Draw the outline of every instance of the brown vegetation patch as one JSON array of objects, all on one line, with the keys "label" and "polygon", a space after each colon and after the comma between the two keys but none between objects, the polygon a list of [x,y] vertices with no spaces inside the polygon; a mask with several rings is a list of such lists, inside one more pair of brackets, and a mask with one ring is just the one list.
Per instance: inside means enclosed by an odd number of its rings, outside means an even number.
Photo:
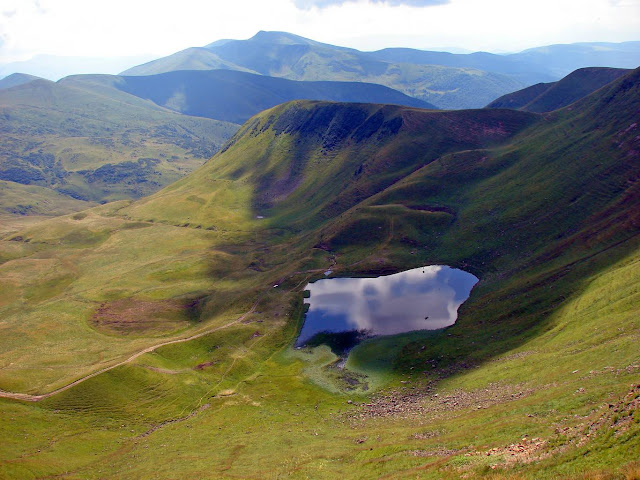
[{"label": "brown vegetation patch", "polygon": [[128,334],[171,331],[185,326],[194,319],[193,311],[194,301],[176,300],[141,300],[132,298],[103,302],[91,318],[92,325],[97,329],[111,333]]},{"label": "brown vegetation patch", "polygon": [[197,364],[193,369],[196,370],[200,371],[206,369],[204,368],[210,367],[218,363],[217,361],[208,361],[210,362],[205,362]]}]

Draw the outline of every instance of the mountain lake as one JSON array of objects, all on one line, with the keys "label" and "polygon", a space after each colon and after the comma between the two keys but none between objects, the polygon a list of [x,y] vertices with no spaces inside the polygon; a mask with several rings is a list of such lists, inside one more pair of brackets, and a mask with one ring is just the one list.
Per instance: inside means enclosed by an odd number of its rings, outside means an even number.
[{"label": "mountain lake", "polygon": [[455,323],[459,306],[469,297],[472,288],[478,282],[478,278],[467,272],[446,266],[434,265],[417,268],[390,275],[373,278],[333,278],[323,279],[307,284],[305,303],[309,305],[302,328],[295,347],[323,343],[322,339],[326,337],[346,335],[350,338],[347,343],[354,344],[367,337],[390,335],[420,330],[433,330],[446,327]]}]

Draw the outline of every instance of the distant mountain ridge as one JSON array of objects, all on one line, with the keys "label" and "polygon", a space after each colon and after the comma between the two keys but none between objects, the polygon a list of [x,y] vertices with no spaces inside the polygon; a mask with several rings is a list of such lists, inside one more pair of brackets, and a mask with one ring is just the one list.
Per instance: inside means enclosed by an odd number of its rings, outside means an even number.
[{"label": "distant mountain ridge", "polygon": [[[102,77],[109,81],[113,78],[113,87],[141,98],[148,99],[159,105],[181,113],[236,123],[243,123],[252,116],[261,111],[287,101],[302,99],[402,105],[421,108],[432,109],[436,107],[425,102],[381,85],[358,82],[302,82],[230,70],[212,70],[208,71],[178,71],[149,76]],[[75,80],[81,80],[86,77],[80,77]]]},{"label": "distant mountain ridge", "polygon": [[232,62],[224,60],[214,53],[207,47],[191,47],[162,58],[162,68],[157,68],[157,62],[160,60],[154,60],[144,64],[133,67],[120,73],[123,76],[137,75],[142,76],[154,75],[173,71],[186,70],[211,70],[224,69],[248,72],[251,73],[259,73],[247,68],[242,67]]},{"label": "distant mountain ridge", "polygon": [[501,95],[526,86],[520,80],[498,73],[485,72],[471,68],[457,68],[445,66],[390,62],[374,58],[371,54],[349,48],[333,46],[283,32],[260,32],[249,40],[231,40],[213,43],[202,49],[188,49],[177,53],[122,72],[125,76],[158,74],[176,70],[221,68],[252,72],[260,75],[307,81],[354,81],[381,84],[432,104],[440,108],[479,108]]},{"label": "distant mountain ridge", "polygon": [[579,68],[596,66],[626,68],[635,68],[640,62],[640,42],[611,43],[590,43],[548,46],[530,49],[516,54],[500,55],[483,52],[465,54],[425,51],[407,48],[389,48],[372,52],[363,52],[355,49],[330,45],[285,32],[271,32],[261,31],[248,40],[226,40],[212,43],[204,47],[185,50],[124,71],[122,75],[147,75],[179,70],[225,68],[296,80],[323,80],[362,81],[382,84],[433,104],[440,108],[480,108],[498,97],[537,83],[554,81]]},{"label": "distant mountain ridge", "polygon": [[369,53],[375,58],[396,62],[442,65],[456,67],[464,67],[512,75],[528,83],[542,82],[561,78],[578,69],[588,67],[604,67],[632,69],[640,65],[640,42],[605,43],[601,42],[591,43],[560,44],[533,48],[517,53],[501,55],[484,52],[476,52],[468,54],[455,54],[446,52],[426,51],[407,48],[388,48]]},{"label": "distant mountain ridge", "polygon": [[0,64],[0,78],[19,72],[36,76],[55,81],[70,75],[103,73],[104,74],[114,74],[139,63],[148,61],[153,57],[149,55],[139,55],[124,57],[82,57],[51,55],[37,55],[27,60]]},{"label": "distant mountain ridge", "polygon": [[537,84],[527,88],[501,97],[490,103],[486,108],[508,108],[540,113],[549,112],[569,105],[630,72],[630,70],[598,67],[578,69],[557,82]]}]

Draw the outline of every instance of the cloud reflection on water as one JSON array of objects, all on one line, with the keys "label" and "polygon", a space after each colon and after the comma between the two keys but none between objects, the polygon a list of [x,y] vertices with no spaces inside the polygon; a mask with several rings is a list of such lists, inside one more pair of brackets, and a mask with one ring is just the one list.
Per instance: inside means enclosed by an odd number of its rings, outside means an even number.
[{"label": "cloud reflection on water", "polygon": [[391,275],[374,278],[343,278],[323,279],[307,285],[311,297],[304,302],[310,305],[302,330],[295,345],[301,346],[319,332],[366,331],[373,335],[389,335],[418,330],[430,330],[442,328],[453,324],[457,317],[457,309],[468,297],[472,288],[478,280],[475,276],[463,271],[445,266],[427,266]]}]

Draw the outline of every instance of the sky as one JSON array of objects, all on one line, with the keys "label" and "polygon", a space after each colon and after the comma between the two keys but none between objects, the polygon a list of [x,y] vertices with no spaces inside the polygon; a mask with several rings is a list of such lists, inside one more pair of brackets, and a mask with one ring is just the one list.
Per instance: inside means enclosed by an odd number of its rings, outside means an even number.
[{"label": "sky", "polygon": [[456,47],[472,51],[513,52],[536,46],[587,41],[619,41],[640,40],[640,0],[179,0],[0,0],[0,64],[27,59],[39,54],[102,57],[149,55],[162,56],[193,46],[202,46],[221,38],[246,39],[261,30],[286,31],[327,43],[367,50],[396,46],[429,49]]}]

